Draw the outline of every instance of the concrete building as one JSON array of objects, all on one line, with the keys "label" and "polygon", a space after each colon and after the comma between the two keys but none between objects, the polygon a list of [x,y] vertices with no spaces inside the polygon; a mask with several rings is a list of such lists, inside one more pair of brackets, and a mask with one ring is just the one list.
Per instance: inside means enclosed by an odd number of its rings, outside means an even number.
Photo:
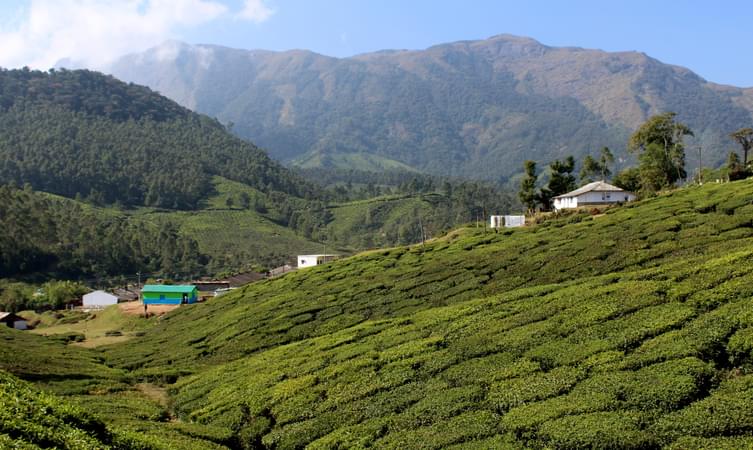
[{"label": "concrete building", "polygon": [[604,206],[614,204],[632,201],[636,198],[635,194],[614,186],[603,181],[596,181],[588,184],[571,192],[555,197],[553,207],[557,210],[584,207]]},{"label": "concrete building", "polygon": [[339,258],[339,255],[329,254],[319,254],[317,255],[298,255],[298,262],[297,266],[300,270],[300,268],[311,267],[333,261]]},{"label": "concrete building", "polygon": [[525,215],[494,215],[490,217],[490,224],[491,228],[501,228],[503,227],[508,228],[525,226]]},{"label": "concrete building", "polygon": [[4,325],[18,330],[24,330],[28,329],[28,321],[22,317],[19,316],[13,313],[5,312],[0,312],[0,325]]},{"label": "concrete building", "polygon": [[112,294],[101,290],[97,290],[84,295],[82,305],[84,309],[98,309],[113,305],[118,304],[118,297]]},{"label": "concrete building", "polygon": [[195,303],[198,299],[198,291],[195,285],[144,285],[141,292],[144,305],[174,305]]}]

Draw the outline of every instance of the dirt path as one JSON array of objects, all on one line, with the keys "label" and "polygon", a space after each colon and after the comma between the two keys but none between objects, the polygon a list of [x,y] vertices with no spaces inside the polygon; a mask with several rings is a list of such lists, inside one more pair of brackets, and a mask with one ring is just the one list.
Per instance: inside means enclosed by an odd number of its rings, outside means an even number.
[{"label": "dirt path", "polygon": [[133,386],[139,391],[149,398],[157,403],[164,408],[172,422],[178,422],[181,420],[176,416],[174,415],[170,404],[170,400],[166,389],[157,385],[150,383],[140,383]]},{"label": "dirt path", "polygon": [[[134,301],[119,304],[121,311],[126,314],[143,316],[144,312],[144,304],[140,301]],[[163,315],[175,309],[180,307],[180,305],[148,305],[147,310],[150,316],[153,315]]]}]

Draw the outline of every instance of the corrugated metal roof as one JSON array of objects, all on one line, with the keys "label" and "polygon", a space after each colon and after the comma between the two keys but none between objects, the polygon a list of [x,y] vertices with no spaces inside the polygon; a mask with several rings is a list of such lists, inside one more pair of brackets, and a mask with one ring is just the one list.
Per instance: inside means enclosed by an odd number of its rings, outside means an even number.
[{"label": "corrugated metal roof", "polygon": [[169,293],[190,293],[197,288],[193,285],[144,285],[141,291],[142,293],[146,292]]},{"label": "corrugated metal roof", "polygon": [[572,197],[580,195],[589,192],[624,192],[624,190],[616,186],[607,183],[603,181],[597,181],[588,184],[568,193],[564,194],[554,197],[555,198]]}]

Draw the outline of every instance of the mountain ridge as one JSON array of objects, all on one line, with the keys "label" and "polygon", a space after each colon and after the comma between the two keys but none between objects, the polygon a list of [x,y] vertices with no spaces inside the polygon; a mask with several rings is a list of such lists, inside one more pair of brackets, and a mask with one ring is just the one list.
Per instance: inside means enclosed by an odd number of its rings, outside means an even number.
[{"label": "mountain ridge", "polygon": [[720,164],[733,144],[727,134],[753,121],[753,88],[738,88],[709,82],[685,67],[667,64],[638,51],[611,52],[573,47],[551,47],[532,39],[502,34],[483,40],[469,40],[435,45],[422,50],[383,50],[338,59],[306,50],[273,51],[231,49],[223,46],[168,43],[139,54],[126,55],[109,69],[118,78],[150,86],[181,104],[234,124],[234,132],[265,147],[273,158],[286,162],[311,159],[313,155],[366,153],[391,159],[429,173],[502,180],[518,172],[524,159],[534,159],[545,163],[572,153],[579,158],[605,145],[617,151],[625,166],[631,160],[626,151],[627,136],[651,115],[672,110],[697,133],[690,145],[702,145],[707,151],[707,163]]}]

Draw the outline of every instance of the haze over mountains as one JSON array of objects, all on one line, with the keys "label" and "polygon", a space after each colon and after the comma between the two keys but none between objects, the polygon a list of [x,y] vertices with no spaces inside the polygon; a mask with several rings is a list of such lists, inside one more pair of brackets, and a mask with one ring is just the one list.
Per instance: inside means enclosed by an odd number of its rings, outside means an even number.
[{"label": "haze over mountains", "polygon": [[[235,132],[268,150],[272,158],[304,166],[328,166],[370,169],[406,166],[436,174],[502,179],[519,172],[525,158],[545,162],[571,154],[581,157],[607,145],[623,158],[628,135],[652,114],[673,111],[696,132],[689,144],[704,146],[704,165],[718,164],[735,145],[727,134],[753,122],[753,90],[714,84],[681,67],[664,64],[642,53],[549,47],[529,38],[501,35],[484,40],[449,43],[422,50],[390,50],[336,59],[304,50],[276,52],[168,42],[143,53],[122,57],[109,70],[118,78],[149,86],[185,106],[232,124]],[[698,161],[694,155],[688,162],[692,168]]]}]

